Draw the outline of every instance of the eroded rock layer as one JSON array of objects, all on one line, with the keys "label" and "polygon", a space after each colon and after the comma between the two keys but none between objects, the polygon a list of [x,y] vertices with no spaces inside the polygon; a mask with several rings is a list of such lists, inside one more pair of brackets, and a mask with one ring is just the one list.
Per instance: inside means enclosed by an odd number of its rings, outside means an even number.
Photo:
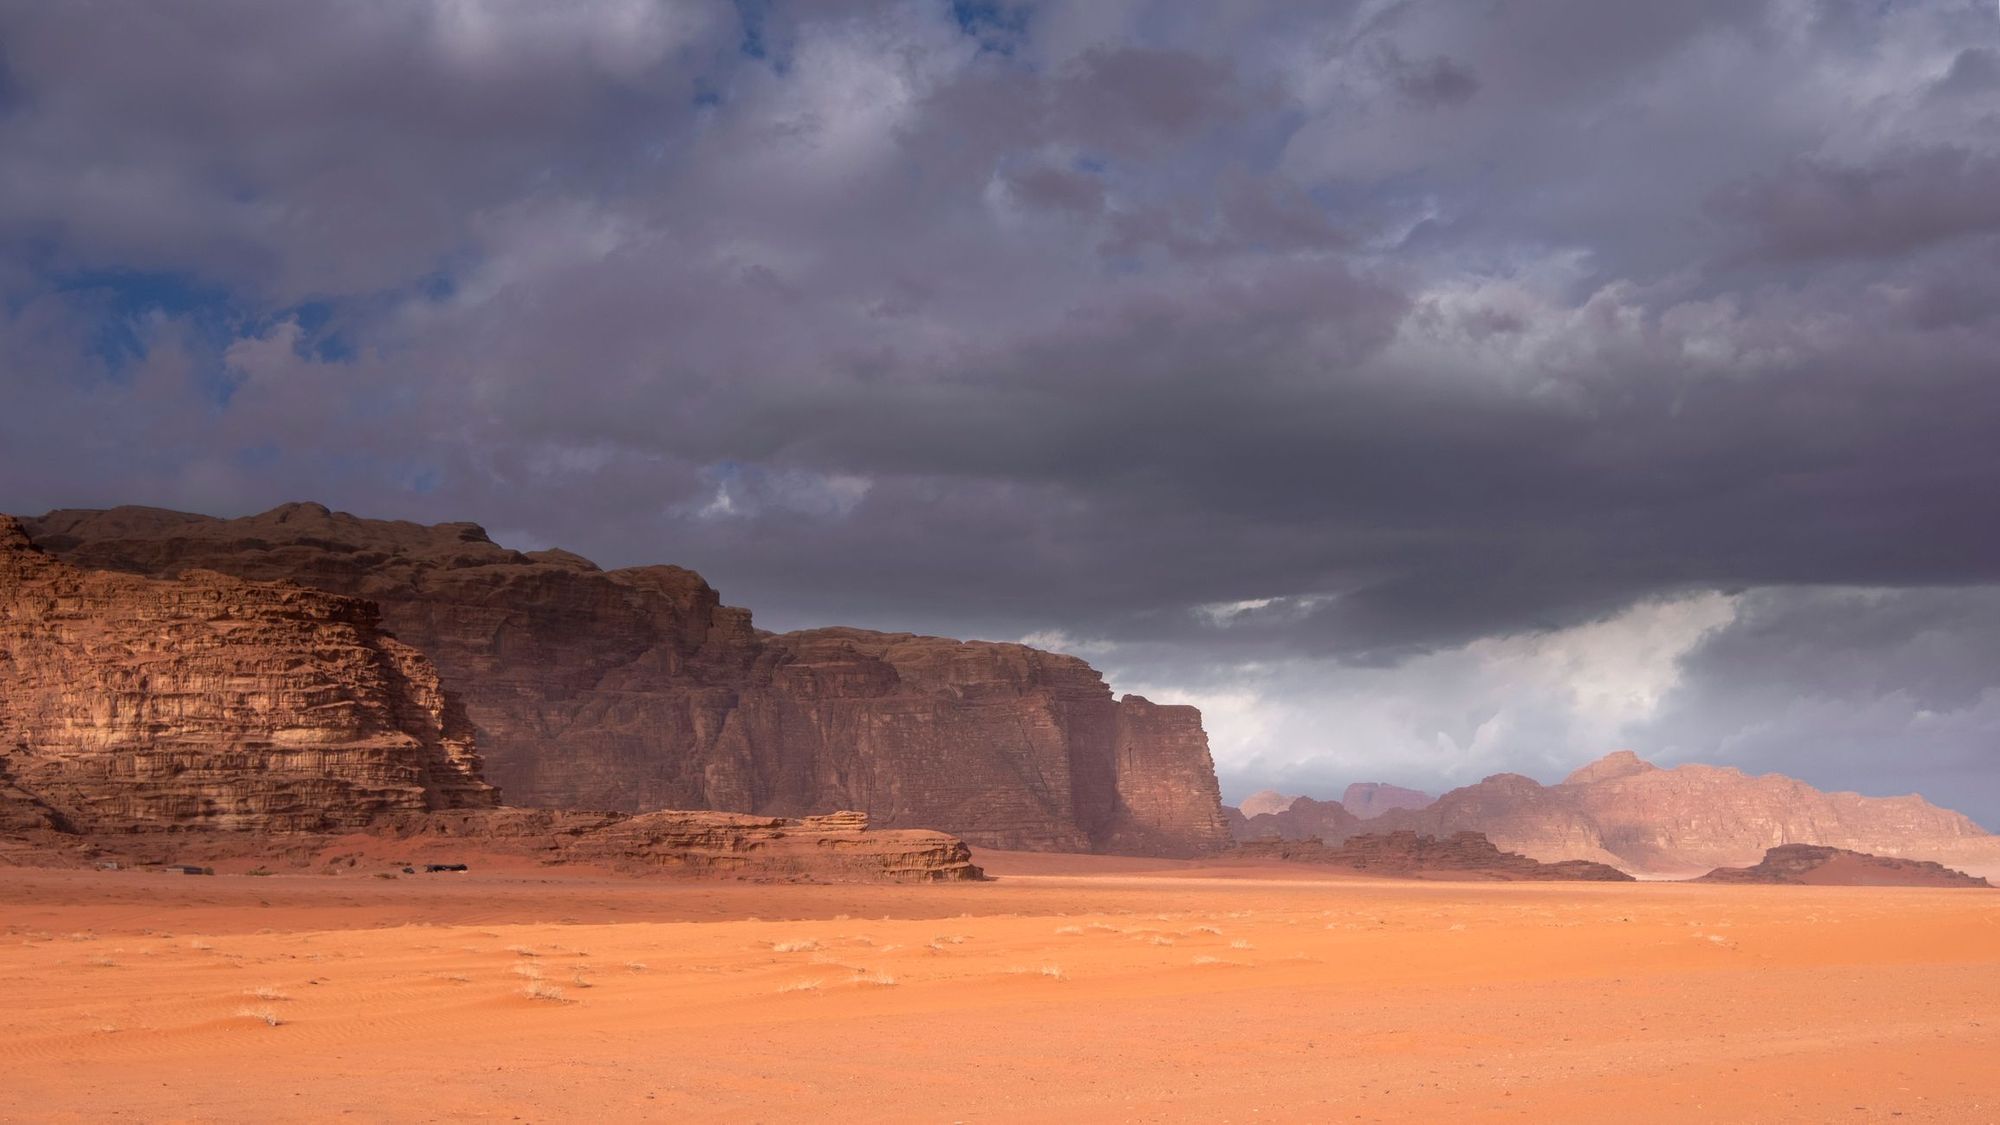
[{"label": "eroded rock layer", "polygon": [[983,879],[964,842],[943,833],[924,830],[871,830],[862,814],[845,812],[793,820],[707,811],[664,811],[636,814],[498,807],[391,814],[348,832],[146,831],[90,836],[46,830],[0,831],[0,866],[141,866],[264,873],[277,869],[394,873],[397,867],[436,863],[482,870],[530,859],[539,866],[584,865],[642,874],[815,882],[951,882]]},{"label": "eroded rock layer", "polygon": [[834,628],[779,635],[754,630],[748,611],[727,606],[697,573],[669,565],[605,571],[566,551],[517,552],[494,545],[476,525],[373,522],[301,503],[246,519],[226,520],[146,509],[52,513],[28,525],[38,544],[80,565],[165,577],[200,568],[258,580],[284,579],[377,602],[389,631],[429,656],[464,701],[492,779],[518,804],[560,808],[713,809],[786,817],[860,808],[879,826],[937,828],[994,847],[1194,854],[1229,842],[1199,713],[1112,694],[1099,674],[1079,659],[1019,646]]},{"label": "eroded rock layer", "polygon": [[0,516],[0,831],[99,834],[151,829],[211,828],[278,832],[327,830],[367,824],[389,815],[495,804],[495,792],[480,779],[471,728],[421,653],[380,631],[374,607],[363,601],[290,585],[257,583],[200,571],[169,580],[80,570],[37,551],[13,518]]}]

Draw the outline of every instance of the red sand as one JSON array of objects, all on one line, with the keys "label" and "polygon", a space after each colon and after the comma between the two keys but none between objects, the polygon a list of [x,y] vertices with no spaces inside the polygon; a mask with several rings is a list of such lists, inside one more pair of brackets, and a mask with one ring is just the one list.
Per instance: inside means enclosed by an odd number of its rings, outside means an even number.
[{"label": "red sand", "polygon": [[1870,888],[1420,883],[1301,876],[1295,869],[985,854],[998,883],[925,888],[677,883],[579,872],[478,871],[460,876],[181,875],[0,870],[1,1120],[793,1120],[804,1114],[886,1121],[1149,1120],[1994,1121],[2000,1110],[2000,892]]}]

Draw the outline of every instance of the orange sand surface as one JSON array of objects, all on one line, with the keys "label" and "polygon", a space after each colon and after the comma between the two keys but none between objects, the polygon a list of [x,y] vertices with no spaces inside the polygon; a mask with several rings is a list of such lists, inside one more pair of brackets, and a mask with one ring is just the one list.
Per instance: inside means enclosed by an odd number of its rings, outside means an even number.
[{"label": "orange sand surface", "polygon": [[1399,882],[1312,875],[1293,868],[984,854],[995,883],[931,887],[852,887],[673,882],[592,872],[507,869],[377,880],[366,865],[349,874],[193,877],[134,871],[0,870],[0,1118],[8,1121],[655,1120],[1082,1121],[2000,1121],[2000,892],[1873,888]]}]

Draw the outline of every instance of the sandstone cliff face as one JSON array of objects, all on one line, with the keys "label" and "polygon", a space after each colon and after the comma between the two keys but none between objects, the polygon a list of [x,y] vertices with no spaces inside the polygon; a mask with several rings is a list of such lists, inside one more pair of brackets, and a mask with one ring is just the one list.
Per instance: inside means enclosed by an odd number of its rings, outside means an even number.
[{"label": "sandstone cliff face", "polygon": [[389,631],[430,658],[466,705],[491,777],[516,804],[637,811],[689,807],[789,817],[859,808],[880,826],[936,828],[986,846],[1192,854],[1226,845],[1228,836],[1198,712],[1113,696],[1099,675],[1081,660],[1023,647],[834,628],[776,636],[753,629],[748,611],[726,606],[698,574],[668,565],[606,572],[565,551],[517,552],[498,547],[472,524],[422,525],[358,519],[313,505],[290,505],[256,517],[228,521],[148,509],[52,513],[27,525],[37,544],[79,565],[161,576],[202,568],[256,580],[284,579],[376,602]]},{"label": "sandstone cliff face", "polygon": [[1546,787],[1520,775],[1502,774],[1447,794],[1426,809],[1386,813],[1375,825],[1437,833],[1467,830],[1486,832],[1498,845],[1542,860],[1584,859],[1610,863],[1640,873],[1681,876],[1758,862],[1768,848],[1794,843],[1817,844],[1883,855],[1950,861],[2000,854],[2000,841],[1962,815],[1933,806],[1917,797],[1871,798],[1851,793],[1827,793],[1783,775],[1750,776],[1731,768],[1697,765],[1660,769],[1625,750],[1580,769],[1559,785]]},{"label": "sandstone cliff face", "polygon": [[372,605],[296,586],[261,584],[198,571],[170,581],[78,570],[35,550],[15,519],[0,516],[0,830],[100,834],[166,827],[312,832],[365,824],[387,815],[493,804],[496,795],[480,778],[469,725],[420,653],[380,631]]}]

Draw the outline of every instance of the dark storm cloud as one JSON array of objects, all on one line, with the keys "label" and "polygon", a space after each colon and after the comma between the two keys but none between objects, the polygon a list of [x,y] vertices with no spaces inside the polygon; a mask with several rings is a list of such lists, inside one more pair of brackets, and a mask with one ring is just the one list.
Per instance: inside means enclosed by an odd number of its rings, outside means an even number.
[{"label": "dark storm cloud", "polygon": [[2000,829],[2000,773],[1993,768],[2000,739],[2000,591],[1988,587],[1890,591],[1825,590],[1760,592],[1746,597],[1734,622],[1696,647],[1684,661],[1684,677],[1646,733],[1662,754],[1682,759],[1722,758],[1753,772],[1772,771],[1817,778],[1822,784],[1883,796],[1920,790],[1973,816],[1990,829]]},{"label": "dark storm cloud", "polygon": [[1753,252],[1795,261],[1850,255],[1886,256],[1902,254],[1950,239],[1991,233],[2000,227],[2000,157],[1979,156],[1959,148],[1941,147],[1893,153],[1878,166],[1862,168],[1834,165],[1811,159],[1798,160],[1767,178],[1724,190],[1713,203],[1718,215],[1748,227]]},{"label": "dark storm cloud", "polygon": [[[0,509],[133,502],[238,513],[305,496],[370,515],[483,521],[512,542],[567,545],[611,563],[681,561],[777,626],[840,620],[1005,637],[1057,631],[1140,683],[1216,698],[1321,691],[1329,708],[1440,692],[1499,700],[1500,638],[1672,635],[1646,651],[1680,653],[1700,631],[1646,616],[1711,591],[1828,585],[1969,590],[2000,581],[2000,462],[1990,449],[2000,406],[2000,102],[1992,5],[1774,2],[1197,4],[1129,0],[1043,5],[650,3],[44,4],[0,3]],[[1545,688],[1528,703],[1405,708],[1346,740],[1348,759],[1401,723],[1439,750],[1424,780],[1581,746],[1643,720]],[[1658,688],[1676,667],[1664,656],[1631,677]],[[1306,717],[1244,749],[1307,735]]]}]

